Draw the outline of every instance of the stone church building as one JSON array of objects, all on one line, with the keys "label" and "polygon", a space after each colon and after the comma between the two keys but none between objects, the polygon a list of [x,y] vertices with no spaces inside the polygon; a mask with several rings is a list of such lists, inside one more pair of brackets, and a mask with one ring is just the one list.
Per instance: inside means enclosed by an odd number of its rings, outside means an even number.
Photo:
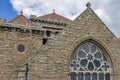
[{"label": "stone church building", "polygon": [[53,13],[48,14],[41,16],[39,16],[31,15],[29,19],[28,19],[24,16],[22,10],[20,15],[13,19],[8,22],[4,21],[6,20],[2,18],[0,20],[0,80],[120,80],[120,41],[108,28],[94,12],[91,8],[90,2],[86,4],[87,8],[84,12],[83,12],[73,21],[64,17],[60,15],[56,14],[55,10],[53,10]]}]

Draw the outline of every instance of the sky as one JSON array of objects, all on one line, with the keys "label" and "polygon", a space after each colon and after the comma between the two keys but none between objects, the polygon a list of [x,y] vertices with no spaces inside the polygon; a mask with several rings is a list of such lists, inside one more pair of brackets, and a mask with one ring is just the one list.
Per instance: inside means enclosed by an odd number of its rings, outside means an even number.
[{"label": "sky", "polygon": [[120,19],[120,1],[118,0],[0,0],[0,18],[6,18],[6,20],[7,22],[19,15],[21,10],[23,10],[23,13],[28,19],[30,15],[35,15],[39,16],[51,13],[53,12],[53,9],[55,9],[55,12],[58,14],[73,20],[79,15],[86,9],[86,3],[89,2],[91,3],[91,7],[100,18],[114,34],[119,38],[120,36],[120,23],[119,25]]}]

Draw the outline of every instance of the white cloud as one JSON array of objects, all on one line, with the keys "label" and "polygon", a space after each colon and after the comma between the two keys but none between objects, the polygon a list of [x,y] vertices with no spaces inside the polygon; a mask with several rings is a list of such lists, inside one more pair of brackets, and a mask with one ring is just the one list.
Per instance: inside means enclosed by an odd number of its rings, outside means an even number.
[{"label": "white cloud", "polygon": [[[19,14],[21,9],[22,10],[23,10],[25,16],[29,17],[31,14],[39,16],[50,13],[52,13],[52,10],[55,9],[57,14],[63,15],[64,16],[73,20],[74,19],[83,11],[85,10],[86,6],[85,6],[87,2],[91,2],[92,6],[92,7],[97,14],[103,21],[104,23],[105,21],[105,24],[109,25],[108,27],[118,36],[120,37],[120,33],[119,30],[120,24],[118,24],[120,22],[115,22],[117,18],[113,17],[115,13],[120,13],[120,11],[116,9],[114,9],[114,7],[119,9],[120,7],[118,7],[119,5],[117,1],[115,0],[10,0],[12,5],[13,5],[13,7]],[[120,20],[120,14],[116,14],[118,20]],[[115,28],[119,28],[118,29],[114,29],[116,24],[117,23],[117,27]]]},{"label": "white cloud", "polygon": [[28,17],[30,14],[39,15],[43,15],[49,13],[51,13],[54,8],[58,14],[65,16],[71,19],[74,19],[78,13],[79,13],[84,10],[85,6],[85,4],[88,2],[85,0],[80,0],[82,1],[78,0],[63,0],[65,1],[59,0],[51,0],[53,1],[49,0],[11,0],[11,2],[15,10],[17,10],[18,14],[20,10],[23,10],[24,14],[24,15]]},{"label": "white cloud", "polygon": [[95,11],[99,17],[105,21],[106,23],[110,23],[111,21],[111,17],[110,19],[109,15],[105,10],[101,9],[99,9],[95,10]]}]

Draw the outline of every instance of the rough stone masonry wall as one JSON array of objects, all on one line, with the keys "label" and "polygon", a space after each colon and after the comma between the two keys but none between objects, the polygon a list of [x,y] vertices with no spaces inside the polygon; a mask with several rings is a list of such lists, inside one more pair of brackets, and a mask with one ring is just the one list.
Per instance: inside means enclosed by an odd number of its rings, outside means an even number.
[{"label": "rough stone masonry wall", "polygon": [[[25,33],[16,32],[12,31],[13,32],[4,31],[0,31],[0,80],[18,80],[17,78],[17,74],[16,70],[17,66],[19,66],[21,64],[34,54],[36,53],[36,51],[42,47],[42,37],[40,35]],[[17,50],[18,46],[19,45],[23,45],[25,46],[25,50],[24,52],[20,52]]]},{"label": "rough stone masonry wall", "polygon": [[81,14],[71,25],[70,27],[65,29],[61,34],[56,36],[54,39],[47,43],[45,47],[40,51],[39,52],[35,57],[30,59],[30,61],[28,61],[29,69],[29,76],[28,74],[29,80],[69,80],[69,72],[70,58],[73,52],[78,45],[84,41],[88,39],[92,39],[102,45],[103,48],[107,51],[107,55],[109,55],[112,63],[113,69],[113,79],[111,80],[119,80],[120,78],[120,57],[119,59],[120,53],[120,45],[119,41],[111,32],[94,13],[91,9],[92,8],[89,8]]}]

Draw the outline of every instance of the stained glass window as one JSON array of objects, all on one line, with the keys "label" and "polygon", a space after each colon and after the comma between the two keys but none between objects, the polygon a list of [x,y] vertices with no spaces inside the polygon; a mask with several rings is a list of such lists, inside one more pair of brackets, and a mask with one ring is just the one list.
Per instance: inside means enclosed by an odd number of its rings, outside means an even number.
[{"label": "stained glass window", "polygon": [[83,73],[79,73],[78,76],[78,80],[84,80],[84,74]]},{"label": "stained glass window", "polygon": [[105,54],[106,54],[103,50],[93,43],[92,42],[88,42],[81,45],[81,46],[77,48],[77,49],[73,54],[71,58],[70,70],[71,74],[70,76],[70,80],[111,80],[111,76],[110,75],[112,71],[111,67],[110,66],[110,61],[108,61],[108,60]]},{"label": "stained glass window", "polygon": [[25,50],[25,46],[23,45],[19,45],[17,48],[19,52],[24,52]]},{"label": "stained glass window", "polygon": [[77,78],[75,77],[77,77],[76,73],[72,73],[70,74],[71,76],[71,80],[77,80]]}]

